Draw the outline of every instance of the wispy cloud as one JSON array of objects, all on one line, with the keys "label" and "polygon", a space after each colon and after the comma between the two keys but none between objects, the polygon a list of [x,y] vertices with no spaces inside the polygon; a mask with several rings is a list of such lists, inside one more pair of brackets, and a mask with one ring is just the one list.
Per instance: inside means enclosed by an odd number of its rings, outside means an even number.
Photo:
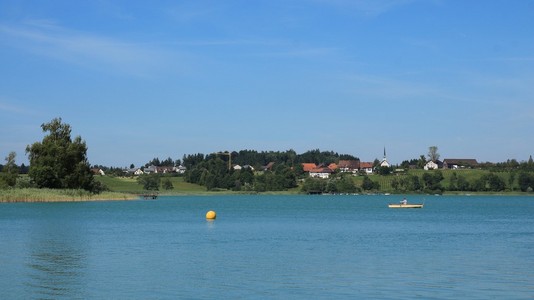
[{"label": "wispy cloud", "polygon": [[21,115],[29,115],[27,116],[37,115],[37,112],[33,110],[18,104],[13,104],[14,101],[12,100],[7,99],[6,97],[0,96],[0,113],[12,114]]},{"label": "wispy cloud", "polygon": [[334,47],[309,45],[295,45],[295,43],[284,39],[260,38],[230,38],[226,39],[185,40],[173,42],[172,46],[197,49],[206,48],[236,49],[242,54],[250,57],[273,58],[292,58],[313,59],[321,57],[334,57],[337,59],[347,56],[343,53],[343,48]]},{"label": "wispy cloud", "polygon": [[350,12],[354,12],[364,16],[373,17],[383,14],[398,7],[406,5],[411,4],[417,0],[313,0],[316,2],[322,3],[331,6],[338,7]]},{"label": "wispy cloud", "polygon": [[305,58],[328,57],[341,56],[340,49],[333,47],[309,47],[301,48],[303,47],[294,48],[296,47],[287,46],[280,49],[269,52],[261,52],[255,55],[258,56],[271,57],[277,57],[281,58],[285,57],[290,58]]},{"label": "wispy cloud", "polygon": [[185,4],[183,3],[170,8],[167,8],[166,12],[172,19],[176,21],[185,23],[197,21],[201,20],[204,21],[210,18],[211,15],[215,14],[220,12],[216,5],[207,5],[209,6],[201,5],[197,5],[201,3],[192,2]]},{"label": "wispy cloud", "polygon": [[356,94],[383,100],[399,100],[403,101],[410,100],[419,100],[426,97],[435,95],[440,93],[437,88],[424,85],[424,84],[411,81],[405,81],[384,77],[362,74],[354,74],[356,75],[351,75],[347,78],[351,85],[351,90]]},{"label": "wispy cloud", "polygon": [[245,38],[228,38],[226,39],[211,39],[187,40],[177,41],[173,43],[173,45],[180,46],[192,47],[196,47],[229,46],[259,46],[263,47],[270,46],[279,46],[287,43],[281,40],[271,39]]},{"label": "wispy cloud", "polygon": [[0,43],[21,49],[30,53],[47,57],[87,68],[125,73],[136,76],[146,76],[167,64],[165,51],[149,45],[124,41],[118,39],[65,29],[52,21],[40,20],[30,20],[21,25],[10,25],[0,24]]}]

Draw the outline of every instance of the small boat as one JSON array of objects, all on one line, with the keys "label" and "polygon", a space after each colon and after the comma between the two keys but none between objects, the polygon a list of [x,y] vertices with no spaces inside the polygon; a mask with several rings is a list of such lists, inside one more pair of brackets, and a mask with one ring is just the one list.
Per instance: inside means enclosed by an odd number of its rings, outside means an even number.
[{"label": "small boat", "polygon": [[391,203],[387,205],[389,206],[387,207],[392,208],[423,208],[424,204],[391,204]]}]

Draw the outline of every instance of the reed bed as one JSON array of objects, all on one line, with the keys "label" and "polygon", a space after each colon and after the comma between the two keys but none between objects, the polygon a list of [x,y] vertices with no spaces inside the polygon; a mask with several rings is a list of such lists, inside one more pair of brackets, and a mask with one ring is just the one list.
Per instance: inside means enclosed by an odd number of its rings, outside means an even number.
[{"label": "reed bed", "polygon": [[0,202],[65,202],[88,201],[122,200],[132,200],[139,199],[139,195],[113,192],[105,192],[98,194],[93,194],[84,190],[64,190],[48,189],[26,188],[21,189],[14,189],[0,190]]}]

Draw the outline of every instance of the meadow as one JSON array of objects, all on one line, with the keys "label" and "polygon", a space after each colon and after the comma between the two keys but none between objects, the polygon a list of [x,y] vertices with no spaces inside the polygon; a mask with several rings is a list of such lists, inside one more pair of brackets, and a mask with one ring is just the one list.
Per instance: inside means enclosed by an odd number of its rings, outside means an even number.
[{"label": "meadow", "polygon": [[[96,180],[104,184],[111,191],[115,192],[128,193],[141,194],[146,193],[142,185],[140,185],[135,177],[124,177],[102,176],[95,176]],[[206,188],[202,186],[185,182],[184,183],[183,177],[171,176],[164,176],[163,180],[169,179],[173,185],[173,189],[166,190],[162,189],[159,190],[159,194],[167,194],[171,195],[180,194],[199,194],[206,193]]]},{"label": "meadow", "polygon": [[[388,176],[372,175],[368,176],[371,180],[380,184],[380,192],[391,193],[395,192],[392,183],[395,179],[399,180],[406,177],[416,175],[421,181],[423,174],[427,173],[431,174],[437,171],[427,171],[418,169],[416,170],[410,170],[404,173],[387,175]],[[444,179],[441,181],[441,185],[448,190],[452,175],[454,174],[464,177],[467,181],[471,183],[482,177],[484,175],[492,173],[488,170],[474,169],[459,169],[455,170],[449,169],[441,169],[439,170],[443,175]],[[496,172],[495,174],[503,180],[506,184],[507,188],[505,192],[519,192],[519,186],[517,182],[517,175],[512,184],[512,188],[510,188],[510,180],[512,172]],[[354,178],[354,179],[356,185],[361,187],[364,176],[358,176]],[[464,194],[467,192],[459,192],[447,191],[447,193],[459,193]]]},{"label": "meadow", "polygon": [[[19,188],[3,190],[0,193],[0,202],[43,202],[76,201],[119,200],[126,200],[139,199],[140,195],[148,193],[135,177],[95,176],[95,180],[104,184],[108,190],[96,195],[84,190],[62,190],[27,188]],[[182,176],[163,176],[162,180],[170,180],[173,189],[160,189],[156,194],[163,195],[205,195],[228,194],[246,194],[254,192],[240,192],[218,189],[207,191],[206,187],[186,182]],[[376,191],[367,191],[373,193],[399,193],[393,187],[392,181],[416,175],[421,179],[424,174],[436,171],[410,170],[401,174],[393,174],[385,176],[373,175],[368,176],[371,180],[380,184],[380,189]],[[440,183],[447,191],[452,175],[463,176],[469,183],[474,182],[483,175],[491,173],[489,170],[470,169],[466,170],[440,170],[444,178]],[[488,192],[446,191],[445,194],[497,194],[510,193],[524,194],[519,191],[517,178],[513,178],[510,172],[499,172],[495,173],[506,183],[506,190],[501,192]],[[287,191],[275,192],[266,192],[262,194],[297,194],[301,192],[300,186]],[[356,186],[361,187],[364,176],[354,176],[353,180]]]},{"label": "meadow", "polygon": [[97,194],[93,194],[84,190],[49,189],[43,188],[42,189],[36,188],[21,188],[19,189],[8,189],[0,191],[0,202],[51,202],[74,201],[87,201],[110,200],[131,200],[138,199],[138,195],[127,193],[123,193],[108,191]]},{"label": "meadow", "polygon": [[[163,176],[162,180],[170,179],[174,189],[166,190],[161,188],[158,192],[161,195],[202,195],[218,193],[234,194],[243,193],[224,190],[207,191],[205,187],[195,184],[184,182],[184,177],[174,176]],[[138,184],[135,177],[122,177],[96,176],[95,179],[106,185],[110,191],[116,192],[127,193],[142,194],[146,192],[140,184]],[[370,180],[380,183],[380,190],[376,191],[382,193],[396,193],[391,182],[410,176],[417,176],[422,180],[423,174],[427,173],[431,174],[436,171],[414,170],[410,170],[401,174],[393,174],[385,176],[377,175],[369,175]],[[458,176],[463,176],[469,183],[474,182],[482,176],[491,172],[487,170],[469,169],[463,170],[439,170],[443,175],[444,179],[441,181],[441,185],[448,190],[451,177],[455,174]],[[516,177],[513,182],[511,189],[510,186],[511,172],[498,172],[493,174],[497,174],[506,184],[507,188],[504,192],[518,192],[519,188]],[[268,192],[265,194],[295,194],[300,192],[300,186],[289,191],[277,192]],[[356,186],[361,187],[364,176],[354,176],[353,179]],[[456,193],[465,194],[466,192],[449,192],[448,193]]]}]

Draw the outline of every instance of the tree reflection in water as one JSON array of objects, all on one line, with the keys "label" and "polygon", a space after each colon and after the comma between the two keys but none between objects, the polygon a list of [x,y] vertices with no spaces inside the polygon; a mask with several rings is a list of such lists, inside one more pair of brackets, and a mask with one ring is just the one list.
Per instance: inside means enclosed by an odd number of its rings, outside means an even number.
[{"label": "tree reflection in water", "polygon": [[60,235],[52,236],[48,236],[44,233],[40,232],[39,236],[33,235],[36,240],[32,240],[29,260],[27,264],[29,272],[25,285],[29,287],[34,291],[30,294],[36,295],[40,295],[44,298],[55,298],[59,297],[74,298],[84,298],[84,277],[86,266],[86,257],[85,250],[81,244],[76,245],[71,243],[78,240],[70,235],[66,238]]}]

